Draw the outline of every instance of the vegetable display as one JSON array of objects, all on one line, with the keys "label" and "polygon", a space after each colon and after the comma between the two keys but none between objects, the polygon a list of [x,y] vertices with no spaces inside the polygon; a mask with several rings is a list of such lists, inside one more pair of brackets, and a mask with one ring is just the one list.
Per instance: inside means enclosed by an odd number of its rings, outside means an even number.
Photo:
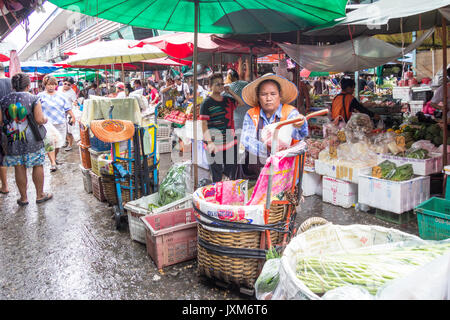
[{"label": "vegetable display", "polygon": [[414,173],[412,164],[405,164],[397,167],[395,163],[385,160],[377,166],[372,168],[372,176],[377,178],[394,181],[404,181],[412,179],[414,177]]},{"label": "vegetable display", "polygon": [[385,245],[330,253],[318,255],[306,255],[298,256],[297,262],[296,275],[311,291],[317,294],[322,294],[330,290],[347,285],[357,285],[366,289],[372,294],[376,294],[379,288],[387,282],[407,275],[422,266],[450,250],[450,242],[401,247]]}]

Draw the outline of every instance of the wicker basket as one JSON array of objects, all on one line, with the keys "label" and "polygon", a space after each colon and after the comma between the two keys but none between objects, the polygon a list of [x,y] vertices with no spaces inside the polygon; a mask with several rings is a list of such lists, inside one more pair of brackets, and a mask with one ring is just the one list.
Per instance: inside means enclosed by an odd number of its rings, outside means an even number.
[{"label": "wicker basket", "polygon": [[79,143],[79,148],[81,163],[84,169],[91,169],[92,165],[91,162],[90,153],[88,147],[85,146]]},{"label": "wicker basket", "polygon": [[81,123],[79,124],[80,132],[80,140],[81,144],[87,147],[91,147],[90,146],[89,129],[86,127]]},{"label": "wicker basket", "polygon": [[94,172],[90,171],[91,178],[92,182],[92,190],[93,194],[99,201],[103,202],[107,201],[106,200],[103,188],[101,181],[101,177],[95,174]]},{"label": "wicker basket", "polygon": [[89,150],[91,163],[91,168],[94,173],[99,176],[100,176],[100,168],[98,158],[103,154],[107,154],[111,152],[109,151],[101,151],[101,152],[93,150],[92,148],[87,149]]},{"label": "wicker basket", "polygon": [[[254,284],[260,272],[265,258],[254,258],[230,256],[216,253],[201,245],[201,241],[213,245],[236,249],[260,249],[264,246],[261,242],[264,237],[264,231],[226,232],[211,231],[203,226],[201,220],[199,220],[198,227],[198,238],[201,239],[198,244],[198,270],[200,274],[210,278],[234,284],[238,286],[253,289]],[[286,201],[272,201],[268,222],[270,224],[285,221],[289,206],[293,206]],[[284,233],[271,231],[270,236],[274,246],[281,245],[283,239]]]},{"label": "wicker basket", "polygon": [[[114,175],[106,174],[103,172],[101,172],[101,182],[106,201],[111,205],[117,205],[118,203],[115,179]],[[125,203],[131,201],[130,194],[130,190],[122,188],[122,203]],[[129,186],[129,181],[121,181],[120,184],[122,186]],[[140,195],[140,191],[138,189],[138,196],[135,195],[135,190],[133,190],[134,197],[139,199]],[[134,188],[135,186],[134,179],[132,177],[132,184]]]}]

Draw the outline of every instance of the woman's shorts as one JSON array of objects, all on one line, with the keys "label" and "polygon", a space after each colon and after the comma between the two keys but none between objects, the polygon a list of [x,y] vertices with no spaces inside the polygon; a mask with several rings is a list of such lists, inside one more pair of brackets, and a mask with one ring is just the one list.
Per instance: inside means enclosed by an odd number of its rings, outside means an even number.
[{"label": "woman's shorts", "polygon": [[21,155],[6,155],[4,158],[3,165],[10,167],[12,167],[22,165],[26,166],[27,168],[31,168],[37,166],[43,165],[45,160],[45,149],[43,148],[33,153],[29,153]]}]

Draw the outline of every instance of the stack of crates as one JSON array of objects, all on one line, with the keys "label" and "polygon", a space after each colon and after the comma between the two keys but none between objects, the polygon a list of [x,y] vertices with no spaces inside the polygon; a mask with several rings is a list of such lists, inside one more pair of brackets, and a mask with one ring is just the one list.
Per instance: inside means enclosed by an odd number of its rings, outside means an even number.
[{"label": "stack of crates", "polygon": [[158,119],[157,122],[157,152],[160,154],[167,153],[171,153],[172,149],[171,135],[172,131],[172,123],[169,121],[161,119]]}]

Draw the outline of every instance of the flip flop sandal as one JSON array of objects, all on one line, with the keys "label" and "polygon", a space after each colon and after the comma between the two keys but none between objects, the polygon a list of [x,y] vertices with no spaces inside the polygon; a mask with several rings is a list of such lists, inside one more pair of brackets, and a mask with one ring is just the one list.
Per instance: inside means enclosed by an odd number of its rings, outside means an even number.
[{"label": "flip flop sandal", "polygon": [[45,202],[53,198],[53,195],[51,194],[45,194],[47,195],[43,198],[35,201],[37,202],[35,203],[39,203],[37,204]]},{"label": "flip flop sandal", "polygon": [[25,206],[29,204],[28,200],[27,202],[24,202],[19,199],[18,198],[17,203],[19,206]]},{"label": "flip flop sandal", "polygon": [[2,194],[6,194],[4,195],[9,194],[9,191],[5,192],[0,190],[1,195]]},{"label": "flip flop sandal", "polygon": [[57,171],[57,167],[55,166],[51,166],[50,171],[53,172]]}]

